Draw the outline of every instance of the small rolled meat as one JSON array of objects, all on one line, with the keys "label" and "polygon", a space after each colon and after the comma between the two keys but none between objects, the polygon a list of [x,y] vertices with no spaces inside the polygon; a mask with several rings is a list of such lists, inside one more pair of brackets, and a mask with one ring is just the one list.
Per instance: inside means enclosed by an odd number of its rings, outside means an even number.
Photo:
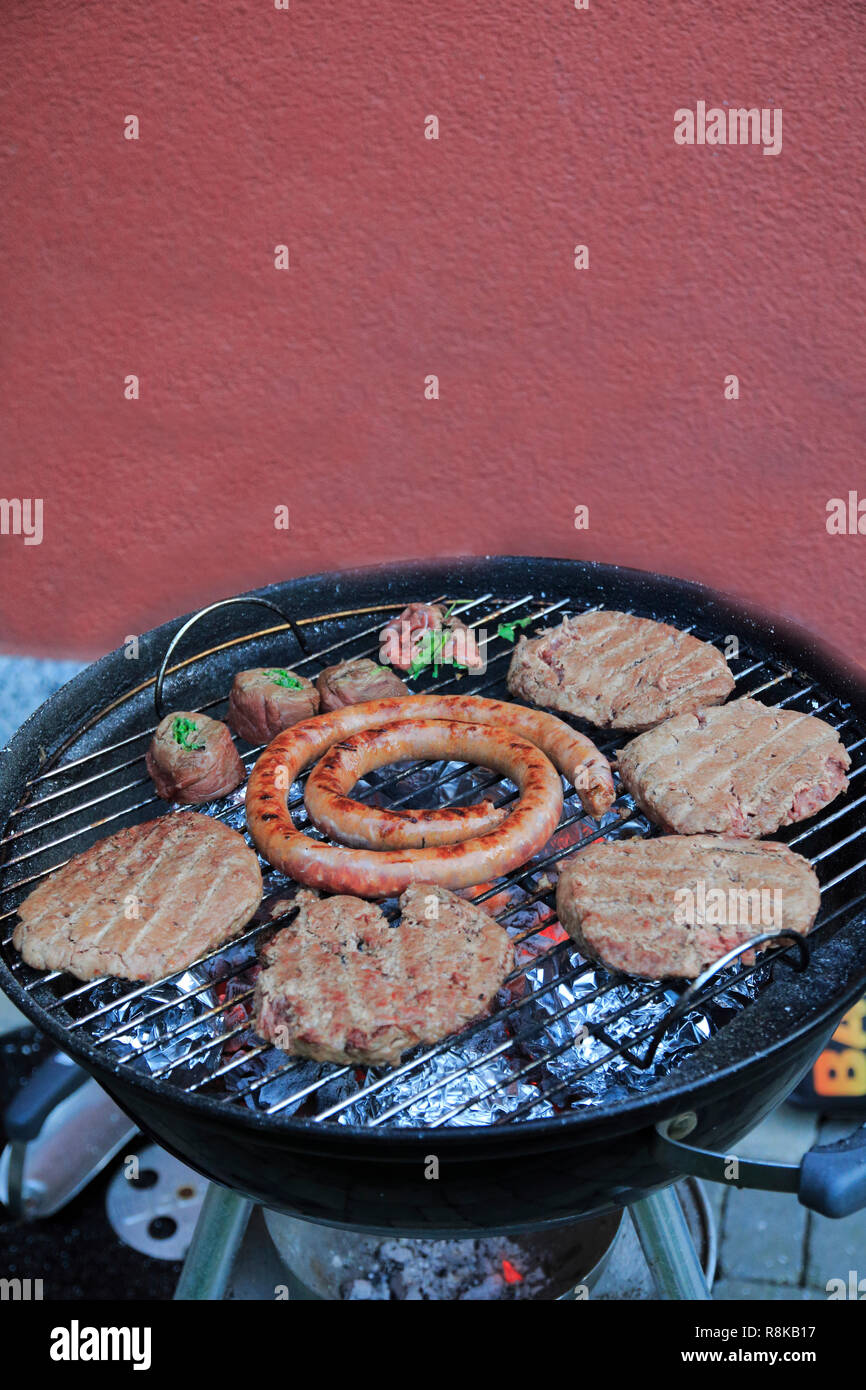
[{"label": "small rolled meat", "polygon": [[437,604],[413,603],[387,624],[380,634],[381,648],[380,655],[394,667],[407,670],[428,667],[436,669],[439,665],[454,665],[472,668],[483,668],[484,660],[479,650],[475,634],[452,611],[454,604],[446,608]]},{"label": "small rolled meat", "polygon": [[158,725],[146,755],[147,769],[161,798],[187,804],[198,804],[224,796],[242,783],[246,776],[246,770],[234,744],[227,725],[200,713],[177,711],[167,715]]},{"label": "small rolled meat", "polygon": [[226,719],[232,729],[251,744],[267,744],[277,735],[301,720],[316,714],[319,708],[319,693],[311,680],[281,668],[257,668],[237,673],[233,680]]},{"label": "small rolled meat", "polygon": [[[246,799],[247,824],[255,843],[266,859],[275,867],[308,886],[375,897],[401,891],[412,882],[436,882],[445,888],[465,887],[502,874],[527,861],[546,841],[558,823],[562,787],[554,772],[558,801],[552,801],[553,786],[525,791],[518,806],[499,828],[463,843],[428,849],[373,851],[331,846],[306,836],[294,826],[287,804],[286,793],[301,771],[334,744],[368,728],[379,728],[417,717],[483,724],[524,738],[542,750],[577,789],[586,811],[602,816],[616,797],[609,763],[590,740],[551,715],[516,705],[470,696],[411,696],[344,708],[301,723],[279,735],[259,758],[249,781]],[[514,747],[515,769],[519,763],[523,745]]]},{"label": "small rolled meat", "polygon": [[[421,719],[403,721],[378,729],[366,730],[333,746],[310,773],[305,786],[305,807],[316,825],[334,839],[354,847],[377,849],[422,848],[458,842],[496,828],[509,813],[487,801],[470,806],[399,810],[383,809],[349,799],[346,794],[366,771],[410,758],[454,758],[503,770],[512,777],[515,736],[489,726]],[[537,748],[526,740],[516,740],[523,745],[520,776],[549,762]]]},{"label": "small rolled meat", "polygon": [[388,667],[381,666],[367,658],[355,658],[329,667],[322,671],[317,680],[320,707],[323,712],[374,700],[410,695],[410,691],[403,681]]}]

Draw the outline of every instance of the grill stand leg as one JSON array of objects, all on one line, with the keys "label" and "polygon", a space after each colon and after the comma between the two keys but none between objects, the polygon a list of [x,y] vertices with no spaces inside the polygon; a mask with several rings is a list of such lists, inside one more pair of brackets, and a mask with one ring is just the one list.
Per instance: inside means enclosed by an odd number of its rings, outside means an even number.
[{"label": "grill stand leg", "polygon": [[208,1187],[174,1296],[176,1301],[220,1300],[224,1295],[235,1258],[247,1226],[252,1208],[252,1202],[227,1188],[211,1183]]},{"label": "grill stand leg", "polygon": [[637,1201],[629,1209],[636,1232],[659,1295],[662,1299],[707,1300],[711,1298],[702,1267],[675,1190],[672,1186]]}]

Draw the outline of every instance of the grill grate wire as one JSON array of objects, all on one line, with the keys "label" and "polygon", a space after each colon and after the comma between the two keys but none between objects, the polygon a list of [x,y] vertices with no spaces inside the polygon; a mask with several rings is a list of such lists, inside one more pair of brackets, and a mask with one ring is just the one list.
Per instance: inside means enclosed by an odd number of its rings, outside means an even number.
[{"label": "grill grate wire", "polygon": [[[180,1006],[225,989],[225,997],[169,1032],[112,1059],[121,1068],[210,1021],[223,1029],[149,1074],[179,1092],[209,1091],[251,1061],[269,1054],[285,1059],[246,1084],[224,1092],[227,1104],[243,1105],[276,1080],[299,1082],[264,1111],[273,1115],[307,1104],[316,1093],[356,1076],[348,1092],[308,1117],[320,1123],[336,1120],[369,1096],[386,1096],[389,1088],[434,1060],[454,1059],[443,1075],[368,1119],[369,1127],[379,1127],[471,1071],[569,1019],[590,1000],[612,995],[622,978],[608,975],[607,982],[536,1019],[521,1020],[521,1013],[564,984],[574,983],[595,968],[583,963],[555,971],[547,982],[529,980],[560,957],[565,943],[556,941],[515,967],[505,984],[525,988],[495,1009],[492,1019],[506,1027],[506,1038],[466,1063],[456,1050],[490,1027],[491,1018],[480,1019],[453,1037],[413,1052],[395,1068],[358,1075],[354,1066],[322,1066],[320,1076],[304,1080],[307,1065],[252,1037],[246,1017],[234,1024],[228,1016],[250,1001],[253,987],[229,988],[251,965],[243,955],[293,915],[256,923],[170,980],[207,966],[207,977],[122,1024],[100,1030],[100,1021],[120,1007],[141,1001],[158,987],[123,983],[100,1000],[100,981],[76,982],[58,972],[36,972],[25,965],[10,942],[17,904],[31,887],[86,846],[75,843],[98,829],[130,823],[163,805],[153,794],[119,805],[127,794],[151,783],[146,775],[106,787],[112,778],[142,765],[151,726],[35,774],[0,843],[6,854],[0,898],[0,946],[7,964],[26,990],[73,1033],[80,1032],[102,1050]],[[849,792],[812,820],[778,834],[809,859],[821,879],[822,907],[814,933],[866,900],[866,886],[852,896],[849,881],[866,867],[866,839],[866,783],[866,739],[844,704],[804,676],[771,661],[753,659],[742,650],[729,662],[736,681],[735,697],[748,694],[780,707],[795,706],[837,726],[852,758]],[[570,798],[555,838],[570,830],[576,839],[539,856],[471,899],[479,903],[518,896],[493,913],[520,947],[555,928],[554,890],[544,872],[610,832],[655,833],[627,795],[621,794],[600,826]],[[476,678],[454,672],[414,684],[418,694],[449,691],[508,699],[504,673],[514,645],[490,625],[527,618],[529,633],[542,621],[600,608],[563,599],[547,603],[531,594],[501,601],[486,593],[461,605],[460,616],[482,632],[487,668]],[[615,1040],[608,1029],[659,996],[668,986],[648,983],[635,1000],[607,1012],[587,1029],[607,1050],[499,1116],[497,1124],[530,1114],[618,1056],[635,1056],[656,1030],[652,1025]],[[465,1099],[430,1122],[431,1129],[454,1121],[462,1112],[519,1079],[531,1082],[575,1041],[552,1040],[513,1073]],[[377,622],[338,638],[291,663],[294,670],[329,657],[376,655],[378,643],[357,645],[380,630],[388,608],[356,610],[359,615],[381,614]],[[401,796],[400,785],[419,771],[415,764],[370,775],[354,795],[380,797],[396,807],[418,798],[417,788]],[[465,773],[465,766],[426,764],[425,790],[443,793]],[[518,794],[496,774],[478,773],[472,787],[506,804]],[[734,972],[733,982],[748,981],[785,953],[779,948]],[[264,635],[256,632],[193,655],[172,670]],[[303,820],[303,774],[288,802],[308,834],[319,833]],[[184,1081],[173,1074],[214,1056],[219,1061],[202,1076]],[[609,757],[630,737],[594,734],[598,746]],[[91,771],[93,763],[132,747],[138,741],[142,749],[134,756]],[[238,806],[236,794],[210,811],[219,818],[230,818]],[[691,625],[681,628],[720,646],[726,637]],[[316,630],[353,613],[303,620]],[[98,807],[98,817],[68,830],[63,825]],[[262,750],[257,746],[240,753],[248,769]],[[511,920],[534,910],[536,916],[525,930]],[[48,854],[51,861],[30,874],[28,862]],[[226,702],[224,696],[199,707],[208,713]],[[80,730],[63,744],[69,750],[85,730]],[[89,731],[108,711],[88,720]],[[842,835],[824,842],[837,825]],[[288,625],[265,630],[282,634]]]}]

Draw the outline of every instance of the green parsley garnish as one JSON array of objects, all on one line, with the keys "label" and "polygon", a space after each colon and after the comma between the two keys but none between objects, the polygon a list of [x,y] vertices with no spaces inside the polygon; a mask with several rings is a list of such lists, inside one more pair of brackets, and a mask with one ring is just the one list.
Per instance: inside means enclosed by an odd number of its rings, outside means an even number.
[{"label": "green parsley garnish", "polygon": [[297,689],[302,689],[303,685],[301,681],[282,668],[272,668],[266,670],[265,674],[270,681],[282,687]]},{"label": "green parsley garnish", "polygon": [[497,635],[506,640],[514,642],[515,636],[515,630],[526,626],[533,621],[532,616],[513,621],[509,623],[503,623],[498,626]]},{"label": "green parsley garnish", "polygon": [[[452,631],[443,627],[422,630],[419,654],[413,660],[407,672],[409,680],[413,679],[428,667],[432,667],[432,674],[438,677],[440,664],[447,642],[453,638]],[[443,614],[443,623],[447,621],[458,608],[464,608],[471,600],[453,600]],[[464,672],[468,669],[466,665],[452,660],[450,664],[455,671]]]},{"label": "green parsley garnish", "polygon": [[[434,677],[438,675],[440,662],[442,658],[446,644],[453,636],[450,630],[440,629],[426,629],[422,635],[421,652],[413,661],[408,671],[409,679],[416,677],[421,671],[430,665]],[[453,660],[452,665],[455,670],[466,671],[466,666]]]},{"label": "green parsley garnish", "polygon": [[205,744],[192,744],[189,740],[196,730],[197,726],[195,721],[178,716],[172,722],[172,733],[179,746],[186,751],[204,751]]}]

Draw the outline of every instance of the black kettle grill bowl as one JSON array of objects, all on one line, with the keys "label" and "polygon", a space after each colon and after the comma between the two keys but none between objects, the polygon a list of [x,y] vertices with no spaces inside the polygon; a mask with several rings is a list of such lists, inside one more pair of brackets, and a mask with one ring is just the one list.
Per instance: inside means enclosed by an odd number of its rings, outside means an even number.
[{"label": "black kettle grill bowl", "polygon": [[[538,1120],[430,1128],[365,1127],[255,1110],[141,1074],[111,1058],[85,1030],[70,1028],[56,994],[23,964],[11,944],[15,905],[28,889],[11,886],[144,815],[138,813],[95,824],[90,796],[122,785],[127,772],[81,790],[82,809],[62,821],[62,830],[89,827],[69,848],[49,848],[59,829],[15,808],[54,787],[57,766],[130,738],[114,761],[141,754],[145,740],[131,737],[153,726],[153,680],[179,624],[177,619],[141,636],[137,660],[118,649],[85,670],[35,712],[0,756],[0,824],[6,825],[0,911],[0,985],[26,1016],[91,1073],[148,1134],[205,1175],[268,1205],[306,1218],[376,1232],[453,1235],[529,1227],[601,1212],[629,1203],[678,1177],[660,1162],[653,1145],[655,1124],[689,1111],[697,1118],[687,1143],[726,1152],[795,1086],[866,983],[866,832],[866,811],[847,811],[836,838],[845,845],[822,880],[831,885],[812,939],[812,960],[802,975],[780,954],[766,987],[691,1055],[638,1093]],[[803,631],[696,585],[670,578],[599,564],[518,556],[377,567],[288,581],[255,591],[299,622],[310,652],[342,642],[413,600],[494,595],[499,607],[531,595],[527,612],[566,601],[577,611],[596,604],[660,618],[716,641],[734,634],[752,671],[789,672],[830,702],[853,753],[852,773],[865,762],[866,688],[860,677]],[[181,650],[167,680],[167,707],[201,707],[226,697],[234,671],[286,657],[296,638],[271,615],[267,629],[249,637],[257,609],[235,604],[207,613],[188,640],[194,660]],[[325,661],[357,653],[351,642]],[[22,872],[21,845],[35,851]],[[9,827],[32,826],[11,842]],[[861,786],[853,781],[846,798],[856,801]],[[842,798],[822,815],[844,807]]]}]

